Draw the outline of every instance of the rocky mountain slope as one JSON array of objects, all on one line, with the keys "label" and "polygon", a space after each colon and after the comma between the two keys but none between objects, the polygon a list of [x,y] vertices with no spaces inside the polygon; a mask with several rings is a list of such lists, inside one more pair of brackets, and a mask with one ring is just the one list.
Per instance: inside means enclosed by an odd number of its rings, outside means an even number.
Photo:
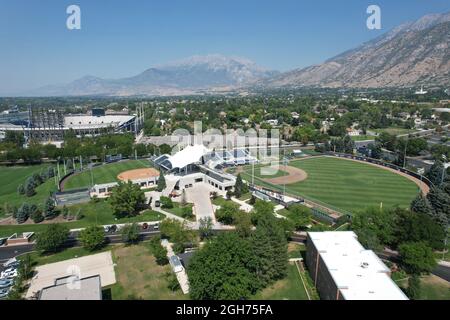
[{"label": "rocky mountain slope", "polygon": [[434,14],[425,16],[415,22],[403,24],[384,35],[317,65],[284,73],[259,83],[264,86],[271,87],[298,87],[307,86],[330,87],[391,87],[414,86],[419,84],[430,85],[450,85],[450,13],[445,14]]}]

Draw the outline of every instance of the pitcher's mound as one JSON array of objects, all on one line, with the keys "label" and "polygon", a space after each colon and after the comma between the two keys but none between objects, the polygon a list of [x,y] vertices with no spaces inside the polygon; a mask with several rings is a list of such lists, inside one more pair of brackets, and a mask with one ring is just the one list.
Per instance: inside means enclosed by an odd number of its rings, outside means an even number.
[{"label": "pitcher's mound", "polygon": [[295,167],[289,166],[280,166],[279,169],[283,171],[288,173],[288,175],[274,178],[272,178],[262,179],[265,181],[272,184],[290,184],[302,181],[306,179],[307,179],[308,175],[305,171]]},{"label": "pitcher's mound", "polygon": [[140,179],[144,179],[148,178],[157,177],[160,175],[159,171],[153,168],[146,168],[142,169],[137,169],[125,171],[121,173],[117,176],[118,179],[125,182],[131,180],[131,181]]}]

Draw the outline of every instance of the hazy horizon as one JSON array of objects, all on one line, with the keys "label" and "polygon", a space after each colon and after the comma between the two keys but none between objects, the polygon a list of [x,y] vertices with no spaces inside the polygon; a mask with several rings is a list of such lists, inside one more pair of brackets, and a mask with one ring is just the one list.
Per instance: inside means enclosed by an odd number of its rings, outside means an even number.
[{"label": "hazy horizon", "polygon": [[[155,1],[128,3],[121,1],[77,1],[45,0],[38,3],[22,0],[12,1],[0,0],[0,40],[5,44],[0,52],[0,95],[9,95],[48,85],[68,83],[87,75],[110,79],[134,76],[153,66],[161,65],[196,55],[218,54],[246,58],[267,69],[284,71],[316,64],[372,39],[403,23],[415,20],[426,14],[450,11],[450,4],[445,0],[379,1],[353,0],[342,2],[320,0],[316,1],[262,1],[250,0],[243,3],[234,0],[224,2],[200,1]],[[368,30],[365,25],[367,17],[366,9],[369,4],[378,4],[382,11],[382,30]],[[67,30],[66,25],[66,9],[71,3],[81,6],[82,30]]]}]

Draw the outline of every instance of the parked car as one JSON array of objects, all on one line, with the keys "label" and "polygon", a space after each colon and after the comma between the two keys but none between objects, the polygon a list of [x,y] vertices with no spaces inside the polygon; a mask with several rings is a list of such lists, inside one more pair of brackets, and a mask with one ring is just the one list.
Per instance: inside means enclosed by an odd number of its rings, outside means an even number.
[{"label": "parked car", "polygon": [[7,279],[4,279],[0,280],[0,289],[8,288],[9,287],[13,285],[13,280]]},{"label": "parked car", "polygon": [[147,223],[144,223],[142,226],[143,231],[144,230],[147,230],[148,228],[149,227]]},{"label": "parked car", "polygon": [[153,227],[154,230],[159,230],[159,224],[155,224]]},{"label": "parked car", "polygon": [[4,271],[1,273],[0,278],[1,279],[11,279],[17,277],[18,273],[17,274],[17,270],[15,270],[8,272]]},{"label": "parked car", "polygon": [[3,267],[7,268],[16,263],[20,263],[19,262],[16,258],[12,258],[10,259],[6,262],[3,265]]},{"label": "parked car", "polygon": [[157,200],[155,202],[155,207],[160,207],[160,202],[161,201]]},{"label": "parked car", "polygon": [[10,288],[6,288],[8,289],[0,289],[0,299],[6,298],[8,295],[10,291]]}]

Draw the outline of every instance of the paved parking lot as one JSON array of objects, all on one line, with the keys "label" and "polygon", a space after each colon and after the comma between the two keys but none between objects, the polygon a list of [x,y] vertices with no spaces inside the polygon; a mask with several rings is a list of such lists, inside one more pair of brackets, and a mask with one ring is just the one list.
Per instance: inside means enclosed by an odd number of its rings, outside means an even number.
[{"label": "paved parking lot", "polygon": [[186,193],[188,201],[189,202],[194,204],[194,209],[197,221],[198,223],[200,219],[207,217],[211,217],[214,223],[216,223],[216,221],[213,208],[210,197],[211,188],[207,184],[203,183],[199,183],[190,188],[186,189]]},{"label": "paved parking lot", "polygon": [[37,267],[35,271],[35,276],[32,278],[30,287],[27,293],[26,297],[29,298],[42,289],[46,287],[54,285],[56,279],[63,278],[69,276],[76,275],[80,278],[84,278],[97,275],[100,275],[102,288],[103,287],[114,284],[116,280],[113,261],[110,251],[106,252],[59,262],[45,265]]}]

